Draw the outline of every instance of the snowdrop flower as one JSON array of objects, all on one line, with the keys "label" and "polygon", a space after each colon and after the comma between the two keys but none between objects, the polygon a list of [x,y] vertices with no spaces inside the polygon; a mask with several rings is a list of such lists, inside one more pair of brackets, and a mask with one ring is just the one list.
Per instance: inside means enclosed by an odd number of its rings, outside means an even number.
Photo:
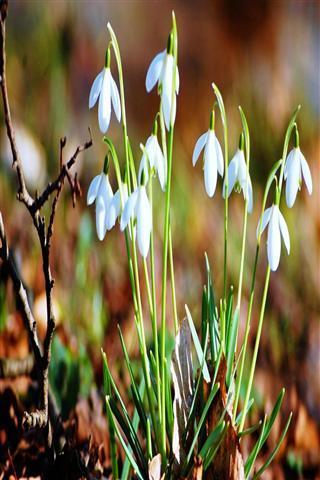
[{"label": "snowdrop flower", "polygon": [[[173,54],[173,35],[171,32],[168,39],[167,49],[157,54],[152,61],[148,69],[146,79],[146,89],[148,93],[152,90],[157,83],[161,93],[162,109],[167,130],[169,130],[171,125],[171,118],[174,125],[176,113],[176,95],[179,91],[179,73],[177,65],[174,75],[174,64],[175,62]],[[172,91],[173,87],[174,76],[175,76],[175,92]]]},{"label": "snowdrop flower", "polygon": [[287,225],[284,218],[279,209],[278,205],[273,204],[272,207],[266,209],[263,214],[262,218],[259,222],[257,230],[257,237],[259,237],[268,224],[267,250],[268,262],[272,271],[276,271],[279,265],[281,250],[281,235],[288,253],[290,253],[290,239]]},{"label": "snowdrop flower", "polygon": [[141,178],[143,170],[146,176],[146,181],[148,181],[148,164],[150,165],[150,169],[154,168],[157,173],[160,185],[163,191],[165,191],[166,181],[166,162],[158,141],[156,128],[154,128],[152,135],[148,138],[145,147],[141,146],[143,154],[140,164],[138,175],[139,182],[141,183]]},{"label": "snowdrop flower", "polygon": [[104,171],[93,179],[90,184],[87,195],[87,204],[90,205],[96,202],[96,228],[98,237],[101,242],[104,238],[107,230],[111,230],[115,223],[117,216],[115,206],[113,202],[114,197],[107,173],[107,161],[105,161],[105,166]]},{"label": "snowdrop flower", "polygon": [[217,173],[219,173],[222,177],[224,173],[224,165],[221,147],[214,131],[214,111],[212,111],[210,119],[210,127],[208,131],[200,136],[196,143],[193,154],[192,161],[194,167],[202,151],[204,148],[204,179],[206,191],[209,197],[213,197],[216,188],[217,178]]},{"label": "snowdrop flower", "polygon": [[110,48],[107,49],[105,66],[95,79],[92,85],[89,97],[89,109],[93,108],[99,97],[98,112],[98,116],[99,126],[102,133],[106,133],[109,127],[111,115],[111,103],[112,105],[117,119],[120,123],[121,117],[121,109],[120,98],[118,88],[112,76],[110,68]]},{"label": "snowdrop flower", "polygon": [[[128,225],[131,219],[136,219],[136,228],[138,247],[142,257],[146,258],[149,251],[151,230],[152,228],[152,215],[151,208],[146,191],[145,184],[140,184],[129,197],[124,207],[121,218],[120,225],[120,229],[123,231]],[[144,175],[142,175],[142,180],[145,180]]]},{"label": "snowdrop flower", "polygon": [[[244,197],[248,202],[248,212],[251,213],[253,205],[252,185],[250,177],[248,172],[248,180],[247,177],[247,166],[245,160],[243,148],[244,142],[243,132],[240,137],[239,147],[236,153],[232,159],[228,167],[228,189],[227,196],[229,197],[233,189],[239,192],[242,190]],[[225,185],[226,181],[224,179],[223,190],[223,196],[225,199]]]},{"label": "snowdrop flower", "polygon": [[284,170],[284,178],[286,181],[286,202],[288,207],[291,208],[295,201],[298,190],[300,190],[303,176],[308,191],[311,196],[312,190],[312,179],[309,167],[307,162],[303,154],[300,149],[299,144],[299,137],[297,127],[295,130],[295,146],[290,152],[287,157]]}]

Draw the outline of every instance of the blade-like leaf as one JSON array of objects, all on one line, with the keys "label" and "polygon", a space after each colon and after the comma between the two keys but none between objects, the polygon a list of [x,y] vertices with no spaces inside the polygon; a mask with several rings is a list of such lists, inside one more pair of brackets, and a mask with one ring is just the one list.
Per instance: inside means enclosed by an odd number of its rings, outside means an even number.
[{"label": "blade-like leaf", "polygon": [[195,347],[198,359],[200,365],[203,365],[202,370],[203,376],[206,382],[209,383],[210,381],[210,376],[206,361],[205,361],[203,352],[193,321],[189,310],[187,306],[185,304],[185,308],[189,325],[191,333]]}]

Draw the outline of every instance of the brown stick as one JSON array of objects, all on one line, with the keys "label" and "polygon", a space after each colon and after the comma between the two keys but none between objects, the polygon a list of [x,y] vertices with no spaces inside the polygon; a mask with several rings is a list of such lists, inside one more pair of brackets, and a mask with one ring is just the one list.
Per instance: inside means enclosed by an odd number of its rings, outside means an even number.
[{"label": "brown stick", "polygon": [[[11,117],[6,78],[5,33],[5,22],[7,14],[8,0],[0,0],[0,85],[4,109],[4,115],[7,133],[10,143],[13,160],[13,167],[16,171],[18,183],[18,198],[26,207],[33,221],[41,248],[43,273],[46,293],[47,327],[43,347],[40,346],[37,335],[36,321],[33,316],[25,289],[13,262],[11,261],[1,214],[0,215],[0,236],[1,242],[0,257],[3,261],[13,282],[16,296],[18,300],[18,306],[24,320],[33,352],[37,369],[40,392],[39,410],[29,413],[25,412],[24,419],[24,425],[28,427],[48,427],[48,404],[49,386],[48,375],[51,353],[51,347],[55,326],[52,301],[52,291],[54,284],[50,266],[50,249],[54,223],[59,198],[66,178],[70,186],[73,204],[75,204],[76,195],[81,192],[76,174],[73,180],[70,174],[70,169],[75,163],[79,154],[90,147],[92,143],[91,133],[89,128],[89,140],[77,147],[74,153],[67,163],[63,164],[63,149],[66,143],[66,137],[60,140],[59,172],[57,178],[46,186],[42,193],[33,198],[28,191],[26,184],[21,161],[15,138],[15,134]],[[46,221],[40,211],[53,194],[54,195],[49,216],[48,226],[46,229]]]}]

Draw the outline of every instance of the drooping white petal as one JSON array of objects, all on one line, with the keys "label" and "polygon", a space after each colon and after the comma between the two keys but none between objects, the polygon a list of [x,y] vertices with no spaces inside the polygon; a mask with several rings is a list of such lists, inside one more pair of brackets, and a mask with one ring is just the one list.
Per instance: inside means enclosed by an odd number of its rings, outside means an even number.
[{"label": "drooping white petal", "polygon": [[104,239],[106,232],[106,224],[105,220],[106,216],[106,205],[104,200],[102,196],[98,196],[96,200],[96,229],[99,240],[101,241]]},{"label": "drooping white petal", "polygon": [[122,231],[127,227],[130,220],[133,217],[137,201],[138,195],[138,189],[136,189],[129,197],[124,206],[123,211],[121,216],[120,227],[121,231]]},{"label": "drooping white petal", "polygon": [[310,170],[307,162],[304,156],[300,150],[299,148],[300,158],[301,168],[304,180],[307,187],[308,192],[311,196],[313,187],[312,184],[312,179]]},{"label": "drooping white petal", "polygon": [[110,82],[111,74],[109,68],[105,68],[103,79],[99,101],[98,114],[99,126],[102,133],[106,133],[108,129],[110,123],[111,111],[111,80]]},{"label": "drooping white petal", "polygon": [[[228,167],[228,189],[227,196],[229,197],[231,192],[233,189],[238,178],[238,172],[239,168],[238,155],[239,152],[237,152],[231,161]],[[223,196],[225,199],[226,181],[227,180],[224,180],[223,187]]]},{"label": "drooping white petal", "polygon": [[220,144],[217,138],[214,133],[215,142],[215,146],[217,159],[217,169],[220,175],[223,177],[224,171],[224,163],[223,156]]},{"label": "drooping white petal", "polygon": [[285,220],[282,214],[279,209],[279,223],[280,229],[284,242],[285,246],[287,250],[288,254],[290,254],[290,238],[288,228]]},{"label": "drooping white petal", "polygon": [[[259,236],[259,231],[261,235],[269,222],[272,210],[272,207],[268,207],[264,212],[262,216],[262,220],[261,221],[259,220],[256,233],[257,239]],[[261,224],[261,229],[260,226],[260,222]]]},{"label": "drooping white petal", "polygon": [[179,93],[180,83],[180,78],[179,73],[178,66],[176,66],[176,71],[175,84],[176,82],[175,89],[177,95]]},{"label": "drooping white petal", "polygon": [[142,172],[144,172],[145,178],[145,184],[148,180],[149,176],[149,171],[148,164],[149,156],[147,159],[146,153],[143,153],[140,163],[138,174],[138,181],[140,185],[142,178]]},{"label": "drooping white petal", "polygon": [[207,193],[209,197],[213,196],[215,192],[217,180],[217,165],[216,152],[214,140],[214,136],[213,132],[209,132],[207,141],[204,152],[204,176],[205,188]]},{"label": "drooping white petal", "polygon": [[93,178],[93,179],[90,184],[87,194],[87,205],[91,205],[95,200],[96,199],[99,188],[101,178],[101,174],[100,174]]},{"label": "drooping white petal", "polygon": [[162,102],[162,107],[165,123],[167,130],[171,129],[170,128],[171,114],[172,113],[173,122],[175,118],[175,110],[176,106],[172,103],[173,99],[172,97],[173,79],[173,66],[174,60],[172,54],[166,54],[160,80],[162,87],[162,96],[161,94]]},{"label": "drooping white petal", "polygon": [[286,180],[288,173],[289,169],[290,171],[290,166],[295,153],[296,148],[293,148],[289,153],[286,160],[284,170],[284,179]]},{"label": "drooping white petal", "polygon": [[253,193],[251,180],[249,175],[248,179],[247,190],[247,198],[246,195],[245,194],[245,199],[246,197],[248,201],[248,212],[251,213],[252,213],[253,205]]},{"label": "drooping white petal", "polygon": [[[152,162],[153,164],[156,169],[158,176],[160,185],[163,191],[165,191],[166,178],[165,159],[159,144],[156,136],[152,134],[152,145],[149,146],[153,148],[152,149],[150,154],[148,153],[150,161],[150,165]],[[151,162],[151,158],[152,156],[152,160]]]},{"label": "drooping white petal", "polygon": [[242,150],[238,150],[237,154],[238,162],[238,181],[242,189],[244,189],[246,184],[247,178],[247,166],[245,160],[244,153]]},{"label": "drooping white petal", "polygon": [[110,72],[111,91],[111,95],[112,103],[115,114],[118,121],[119,123],[121,120],[121,106],[119,93],[117,85],[112,76]]},{"label": "drooping white petal", "polygon": [[292,156],[288,165],[287,173],[286,186],[286,202],[288,207],[291,208],[294,204],[299,187],[300,183],[301,175],[301,167],[298,152],[296,148],[293,156]]},{"label": "drooping white petal", "polygon": [[146,152],[148,157],[150,168],[156,167],[155,166],[156,147],[157,139],[155,135],[150,135],[147,140],[146,142],[145,149]]},{"label": "drooping white petal", "polygon": [[160,77],[161,71],[162,70],[164,57],[166,53],[166,49],[162,52],[157,54],[152,61],[148,69],[146,79],[146,88],[147,92],[150,92],[158,81]]},{"label": "drooping white petal", "polygon": [[140,186],[139,191],[136,209],[137,225],[137,237],[138,247],[141,254],[145,259],[148,254],[150,242],[150,237],[152,225],[151,207],[147,196],[146,191],[144,186]]},{"label": "drooping white petal", "polygon": [[89,96],[89,109],[91,109],[95,104],[99,96],[101,89],[103,78],[104,71],[101,71],[97,76],[94,81],[91,88]]},{"label": "drooping white petal", "polygon": [[279,222],[279,210],[277,206],[273,205],[269,223],[268,231],[267,248],[268,262],[272,271],[276,271],[278,267],[280,259],[281,249],[281,240]]},{"label": "drooping white petal", "polygon": [[193,153],[192,162],[193,166],[195,166],[201,152],[205,145],[207,140],[208,132],[206,132],[200,136],[196,143]]}]

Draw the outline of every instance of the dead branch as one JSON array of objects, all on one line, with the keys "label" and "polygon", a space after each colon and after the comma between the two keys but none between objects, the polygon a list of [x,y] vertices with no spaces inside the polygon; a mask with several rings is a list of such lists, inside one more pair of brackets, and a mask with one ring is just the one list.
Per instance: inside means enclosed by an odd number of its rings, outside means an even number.
[{"label": "dead branch", "polygon": [[[33,316],[28,300],[25,288],[10,256],[1,214],[0,215],[0,236],[1,242],[0,257],[5,265],[13,283],[18,303],[28,334],[35,360],[40,391],[40,409],[30,413],[25,412],[24,419],[24,425],[28,427],[48,427],[48,397],[49,387],[48,374],[50,362],[52,340],[55,328],[55,322],[52,304],[52,291],[54,284],[50,266],[50,249],[54,223],[58,203],[66,178],[70,186],[73,204],[75,205],[76,196],[81,193],[76,173],[73,179],[69,171],[75,163],[80,153],[92,146],[91,133],[89,129],[89,139],[83,145],[79,145],[70,159],[64,164],[63,159],[63,150],[66,143],[66,138],[60,139],[59,172],[55,180],[47,185],[41,194],[33,198],[27,189],[20,155],[16,144],[14,128],[12,123],[6,79],[5,30],[5,21],[7,16],[8,0],[0,0],[0,85],[4,109],[4,116],[7,134],[10,143],[13,160],[13,167],[16,171],[18,183],[18,198],[26,207],[31,217],[38,236],[41,249],[43,273],[46,296],[47,326],[43,347],[40,346],[37,335],[36,321]],[[53,195],[47,228],[45,217],[41,215],[41,209]]]}]

